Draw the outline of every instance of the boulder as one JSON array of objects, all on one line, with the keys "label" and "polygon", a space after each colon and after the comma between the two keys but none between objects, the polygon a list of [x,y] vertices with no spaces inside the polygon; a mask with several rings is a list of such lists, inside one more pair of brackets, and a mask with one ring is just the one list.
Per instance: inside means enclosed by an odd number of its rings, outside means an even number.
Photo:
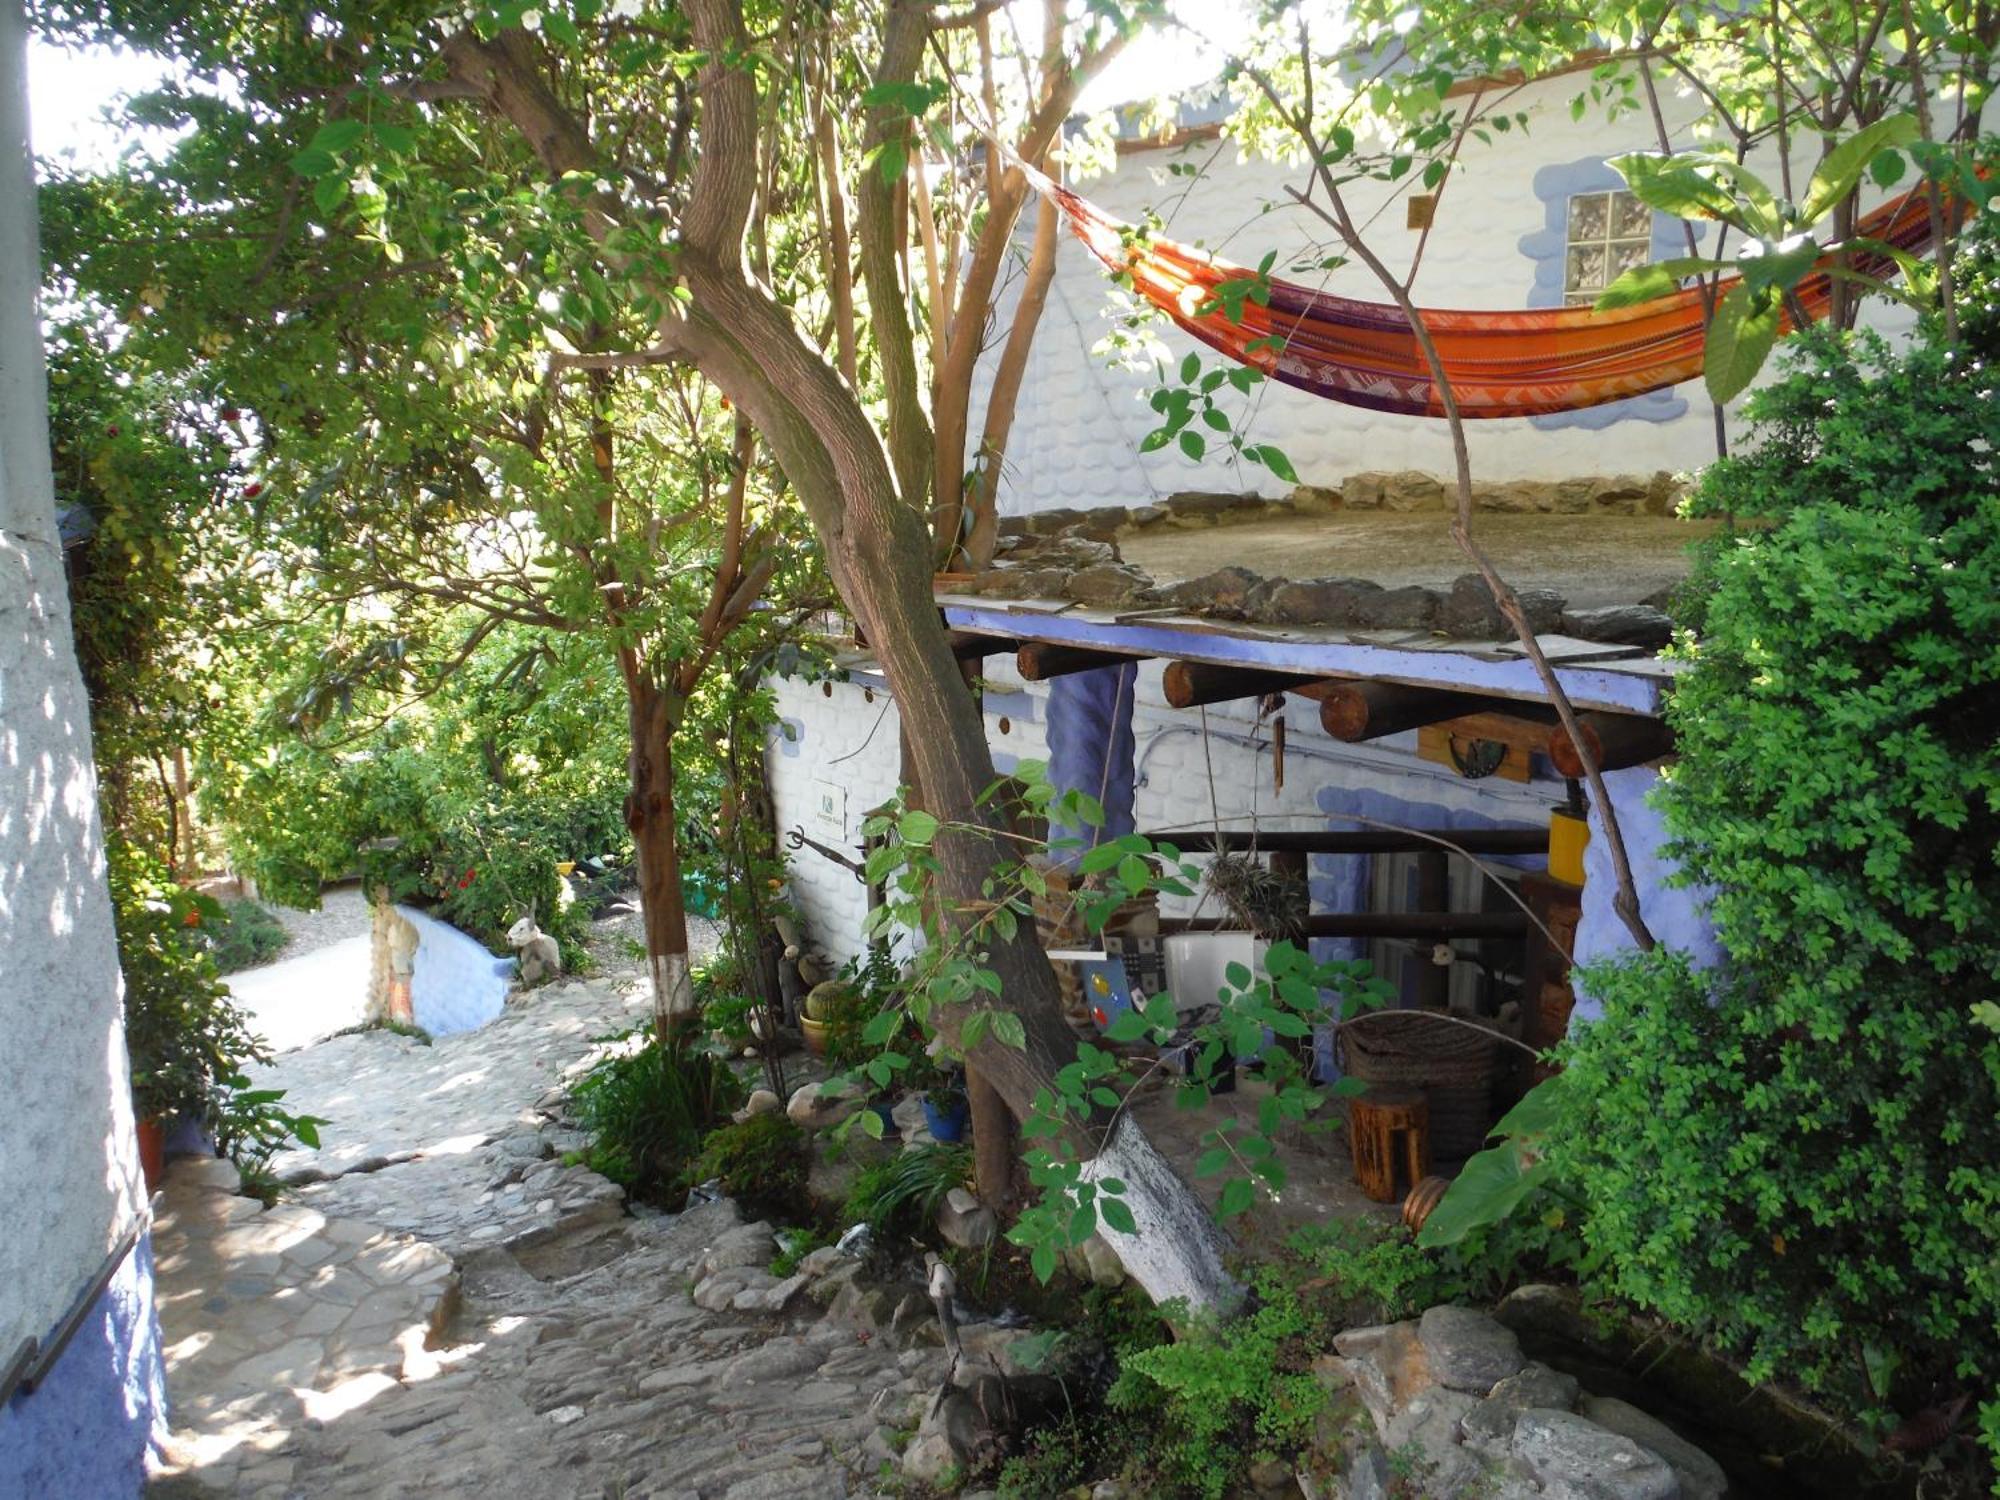
[{"label": "boulder", "polygon": [[1730,1492],[1727,1474],[1712,1456],[1656,1418],[1629,1403],[1609,1397],[1585,1396],[1578,1407],[1579,1414],[1606,1430],[1628,1438],[1660,1456],[1673,1469],[1679,1481],[1681,1500],[1721,1500]]},{"label": "boulder", "polygon": [[1513,1454],[1541,1484],[1546,1500],[1680,1500],[1680,1484],[1674,1470],[1658,1454],[1583,1417],[1564,1411],[1529,1409],[1518,1420],[1512,1446]]},{"label": "boulder", "polygon": [[1262,497],[1253,493],[1199,492],[1179,492],[1166,497],[1165,506],[1178,520],[1216,520],[1230,513],[1262,509],[1265,503]]},{"label": "boulder", "polygon": [[783,1107],[783,1103],[775,1092],[768,1089],[758,1089],[751,1092],[745,1104],[731,1116],[739,1124],[757,1116],[777,1111]]},{"label": "boulder", "polygon": [[748,1267],[764,1268],[775,1256],[778,1248],[774,1231],[768,1222],[758,1221],[728,1229],[708,1245],[695,1260],[691,1275],[697,1283],[722,1271]]},{"label": "boulder", "polygon": [[1441,601],[1437,620],[1438,628],[1448,635],[1460,639],[1488,639],[1511,636],[1512,632],[1501,615],[1484,579],[1475,572],[1456,577],[1448,594]]},{"label": "boulder", "polygon": [[1143,528],[1153,526],[1167,519],[1170,514],[1164,506],[1156,505],[1144,505],[1131,508],[1129,516],[1129,525],[1135,528]]},{"label": "boulder", "polygon": [[1128,1275],[1122,1260],[1101,1235],[1094,1235],[1081,1247],[1085,1271],[1093,1285],[1104,1288],[1115,1288],[1127,1280]]},{"label": "boulder", "polygon": [[1652,648],[1665,647],[1672,638],[1673,622],[1666,613],[1646,605],[1630,604],[1564,610],[1560,618],[1560,629],[1565,633],[1587,640]]},{"label": "boulder", "polygon": [[1081,569],[1071,574],[1064,590],[1065,596],[1087,606],[1106,608],[1123,606],[1150,600],[1154,597],[1151,576],[1128,564],[1105,563]]},{"label": "boulder", "polygon": [[1517,1373],[1498,1382],[1487,1397],[1462,1420],[1461,1436],[1468,1445],[1482,1452],[1497,1454],[1508,1452],[1520,1413],[1530,1409],[1572,1410],[1576,1402],[1579,1388],[1575,1378],[1532,1362]]},{"label": "boulder", "polygon": [[1354,625],[1361,628],[1376,629],[1431,629],[1435,623],[1444,599],[1437,591],[1420,586],[1411,585],[1361,594],[1355,601]]},{"label": "boulder", "polygon": [[1419,1322],[1419,1334],[1432,1377],[1446,1387],[1481,1397],[1486,1397],[1499,1382],[1519,1372],[1526,1363],[1517,1336],[1486,1313],[1451,1305],[1428,1308]]},{"label": "boulder", "polygon": [[1380,585],[1359,578],[1323,578],[1297,581],[1279,580],[1252,595],[1248,607],[1251,617],[1261,623],[1281,625],[1306,624],[1333,625],[1356,625],[1365,607],[1364,602],[1385,592]]},{"label": "boulder", "polygon": [[1293,488],[1287,498],[1288,503],[1300,514],[1325,514],[1341,509],[1345,503],[1342,489],[1301,483]]},{"label": "boulder", "polygon": [[1445,484],[1436,476],[1416,471],[1400,471],[1380,476],[1380,505],[1386,509],[1399,512],[1434,511],[1448,508],[1449,500]]},{"label": "boulder", "polygon": [[1173,584],[1160,593],[1162,603],[1181,609],[1215,611],[1240,614],[1246,609],[1252,592],[1266,581],[1259,575],[1244,567],[1232,565],[1203,576]]},{"label": "boulder", "polygon": [[866,1101],[861,1085],[851,1081],[830,1080],[802,1085],[793,1095],[786,1109],[789,1118],[803,1129],[823,1129],[836,1125],[861,1109]]},{"label": "boulder", "polygon": [[981,1249],[993,1243],[999,1233],[998,1217],[972,1193],[959,1186],[949,1190],[938,1211],[936,1222],[938,1230],[947,1243],[962,1249]]}]

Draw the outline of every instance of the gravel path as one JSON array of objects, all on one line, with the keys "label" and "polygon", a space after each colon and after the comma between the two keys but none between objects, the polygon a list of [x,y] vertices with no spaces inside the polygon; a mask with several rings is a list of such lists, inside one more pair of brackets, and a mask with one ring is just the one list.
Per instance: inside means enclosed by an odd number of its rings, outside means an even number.
[{"label": "gravel path", "polygon": [[292,959],[356,936],[364,936],[369,932],[370,918],[367,900],[359,883],[352,882],[328,887],[321,893],[321,908],[311,911],[270,903],[264,903],[288,933],[288,942],[276,957]]}]

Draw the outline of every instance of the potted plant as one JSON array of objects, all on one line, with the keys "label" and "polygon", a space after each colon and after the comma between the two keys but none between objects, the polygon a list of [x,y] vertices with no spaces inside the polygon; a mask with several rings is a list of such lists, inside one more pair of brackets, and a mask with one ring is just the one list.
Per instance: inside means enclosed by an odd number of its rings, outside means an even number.
[{"label": "potted plant", "polygon": [[822,982],[808,992],[802,1005],[801,1026],[807,1048],[813,1055],[831,1059],[836,1036],[860,1026],[859,1012],[866,999],[852,984],[842,978]]},{"label": "potted plant", "polygon": [[927,1127],[933,1139],[941,1143],[957,1143],[964,1138],[969,1118],[969,1105],[963,1072],[955,1066],[941,1062],[926,1052],[920,1054],[909,1081],[921,1090],[922,1107]]},{"label": "potted plant", "polygon": [[269,1059],[216,973],[212,955],[200,938],[204,926],[222,918],[218,902],[175,884],[141,852],[114,839],[107,853],[121,966],[125,983],[125,1030],[142,1165],[150,1189],[164,1182],[166,1137],[175,1123],[191,1122],[219,1149],[247,1165],[258,1165],[293,1136],[316,1145],[316,1119],[289,1116],[277,1107],[280,1091],[250,1089],[242,1067]]}]

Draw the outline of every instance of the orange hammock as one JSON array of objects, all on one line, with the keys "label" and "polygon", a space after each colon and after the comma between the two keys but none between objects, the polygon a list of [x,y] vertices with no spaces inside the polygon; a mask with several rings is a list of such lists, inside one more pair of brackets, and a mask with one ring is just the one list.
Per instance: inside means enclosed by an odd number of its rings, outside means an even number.
[{"label": "orange hammock", "polygon": [[[1074,233],[1113,272],[1129,272],[1138,292],[1199,341],[1288,385],[1347,404],[1407,415],[1442,416],[1442,405],[1407,317],[1396,306],[1335,296],[1272,278],[1268,306],[1244,301],[1241,322],[1231,323],[1212,297],[1217,284],[1257,274],[1169,240],[1125,236],[1126,226],[1038,172],[1029,181],[1058,205]],[[1644,303],[1602,312],[1584,306],[1506,311],[1426,310],[1423,314],[1464,418],[1520,417],[1577,410],[1669,387],[1702,374],[1704,338],[1702,290],[1691,287]],[[1907,193],[1863,217],[1857,232],[1905,250],[1920,250],[1931,238],[1928,210],[1920,197]],[[1797,298],[1811,318],[1823,316],[1831,300],[1831,279],[1817,271],[1799,283]],[[1857,254],[1852,269],[1879,279],[1896,269],[1887,256]],[[1720,285],[1725,293],[1738,279],[1730,275]]]}]

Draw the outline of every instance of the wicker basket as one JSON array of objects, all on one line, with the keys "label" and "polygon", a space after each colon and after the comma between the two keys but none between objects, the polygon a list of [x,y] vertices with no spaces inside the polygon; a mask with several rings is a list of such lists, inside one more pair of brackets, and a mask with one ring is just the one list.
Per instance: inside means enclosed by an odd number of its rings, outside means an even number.
[{"label": "wicker basket", "polygon": [[1494,1121],[1491,1099],[1500,1041],[1479,1027],[1441,1020],[1431,1013],[1405,1010],[1369,1011],[1342,1024],[1339,1032],[1346,1074],[1370,1083],[1410,1085],[1423,1089],[1428,1099],[1431,1150],[1435,1159],[1460,1160],[1480,1150]]}]

